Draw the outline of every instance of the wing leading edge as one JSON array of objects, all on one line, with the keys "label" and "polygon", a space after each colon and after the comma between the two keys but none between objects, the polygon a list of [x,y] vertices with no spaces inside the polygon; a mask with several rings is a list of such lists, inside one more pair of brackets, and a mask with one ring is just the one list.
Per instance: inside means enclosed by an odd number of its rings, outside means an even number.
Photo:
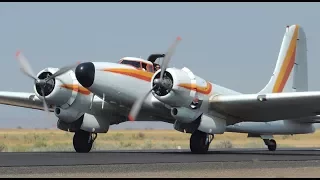
[{"label": "wing leading edge", "polygon": [[[44,110],[42,101],[33,93],[21,92],[12,92],[0,91],[0,104],[8,105],[13,106],[28,108],[33,109]],[[53,108],[49,108],[49,111],[53,112]]]},{"label": "wing leading edge", "polygon": [[311,91],[307,92],[294,92],[282,93],[254,94],[232,95],[224,95],[212,96],[209,101],[211,110],[219,112],[233,117],[238,118],[244,121],[268,121],[289,119],[293,119],[310,116],[314,116],[320,114],[320,92],[316,91],[312,92]]}]

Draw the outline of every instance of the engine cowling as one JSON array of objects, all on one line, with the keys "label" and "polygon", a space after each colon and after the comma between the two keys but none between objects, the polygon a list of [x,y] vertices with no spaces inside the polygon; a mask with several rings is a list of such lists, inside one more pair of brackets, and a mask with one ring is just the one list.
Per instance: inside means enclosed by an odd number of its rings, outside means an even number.
[{"label": "engine cowling", "polygon": [[[164,79],[172,84],[172,89],[167,89],[158,87],[152,92],[155,97],[160,101],[170,106],[175,107],[184,107],[188,108],[197,109],[201,107],[201,101],[207,98],[205,96],[211,93],[212,88],[212,84],[199,77],[194,75],[188,68],[179,69],[175,68],[167,68],[164,74]],[[154,80],[160,77],[160,70],[155,73],[152,79],[151,87],[155,86]]]},{"label": "engine cowling", "polygon": [[[78,120],[82,115],[86,112],[90,105],[92,95],[89,97],[90,91],[84,91],[84,87],[80,86],[77,80],[73,71],[68,71],[68,72],[50,80],[48,82],[44,88],[44,95],[47,103],[49,107],[55,108],[54,113],[59,119],[68,123]],[[38,73],[37,77],[40,79],[44,79],[58,71],[58,68],[46,68]],[[34,89],[35,93],[40,99],[44,99],[40,88],[38,85],[34,85]]]},{"label": "engine cowling", "polygon": [[[76,79],[72,71],[70,71],[50,80],[48,82],[44,89],[44,95],[48,104],[53,104],[56,106],[60,106],[64,108],[70,106],[68,105],[72,104],[75,98],[77,92],[75,91],[70,91],[67,86],[71,86],[70,88],[74,88],[72,86],[75,83]],[[58,71],[58,68],[46,68],[38,73],[37,76],[40,79],[44,79]],[[41,89],[38,85],[34,85],[34,89],[35,93],[38,97],[38,98],[43,99],[43,95],[42,94]]]}]

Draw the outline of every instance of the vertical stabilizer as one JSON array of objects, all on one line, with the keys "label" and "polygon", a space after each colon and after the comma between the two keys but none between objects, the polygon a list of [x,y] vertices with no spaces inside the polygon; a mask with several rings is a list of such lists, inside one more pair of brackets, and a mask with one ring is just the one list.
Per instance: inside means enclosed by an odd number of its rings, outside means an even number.
[{"label": "vertical stabilizer", "polygon": [[286,31],[284,35],[282,43],[275,68],[273,74],[268,83],[259,93],[278,93],[285,92],[304,91],[308,91],[308,78],[307,55],[307,51],[306,36],[304,31],[302,27],[298,25],[292,25],[287,27]]}]

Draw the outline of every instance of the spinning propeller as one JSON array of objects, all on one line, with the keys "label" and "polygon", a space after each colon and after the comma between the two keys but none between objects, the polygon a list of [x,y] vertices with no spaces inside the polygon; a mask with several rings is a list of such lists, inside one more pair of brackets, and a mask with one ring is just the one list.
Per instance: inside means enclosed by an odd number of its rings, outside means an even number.
[{"label": "spinning propeller", "polygon": [[178,44],[181,40],[181,38],[179,37],[177,37],[176,41],[173,43],[166,53],[162,62],[161,66],[161,70],[160,77],[154,80],[154,84],[153,88],[149,90],[146,94],[137,100],[135,102],[132,107],[128,117],[130,121],[134,121],[136,118],[142,106],[144,101],[151,92],[157,88],[161,87],[167,90],[170,90],[172,87],[172,81],[168,79],[164,78],[164,73],[166,70],[170,60]]},{"label": "spinning propeller", "polygon": [[20,64],[20,68],[23,73],[29,77],[35,80],[35,84],[41,88],[41,90],[43,98],[43,103],[44,109],[48,114],[49,112],[49,111],[45,98],[44,87],[45,89],[46,85],[50,85],[50,83],[49,81],[53,79],[58,76],[59,76],[76,67],[76,65],[67,66],[59,69],[59,70],[52,75],[44,79],[40,79],[37,77],[35,75],[26,57],[19,51],[16,53],[16,57]]}]

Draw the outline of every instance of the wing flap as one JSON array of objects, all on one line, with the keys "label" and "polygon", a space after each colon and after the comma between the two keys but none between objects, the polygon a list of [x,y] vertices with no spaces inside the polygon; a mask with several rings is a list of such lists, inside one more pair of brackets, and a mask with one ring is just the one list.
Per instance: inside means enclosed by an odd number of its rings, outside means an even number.
[{"label": "wing flap", "polygon": [[[28,108],[33,109],[44,110],[42,101],[33,93],[21,92],[14,92],[0,91],[0,104],[14,106]],[[49,108],[49,111],[53,112],[53,108]]]},{"label": "wing flap", "polygon": [[209,101],[211,110],[212,110],[247,121],[268,121],[288,119],[292,119],[309,116],[314,116],[320,114],[320,91],[309,92],[293,92],[283,93],[255,94],[231,95],[220,95],[211,97]]}]

